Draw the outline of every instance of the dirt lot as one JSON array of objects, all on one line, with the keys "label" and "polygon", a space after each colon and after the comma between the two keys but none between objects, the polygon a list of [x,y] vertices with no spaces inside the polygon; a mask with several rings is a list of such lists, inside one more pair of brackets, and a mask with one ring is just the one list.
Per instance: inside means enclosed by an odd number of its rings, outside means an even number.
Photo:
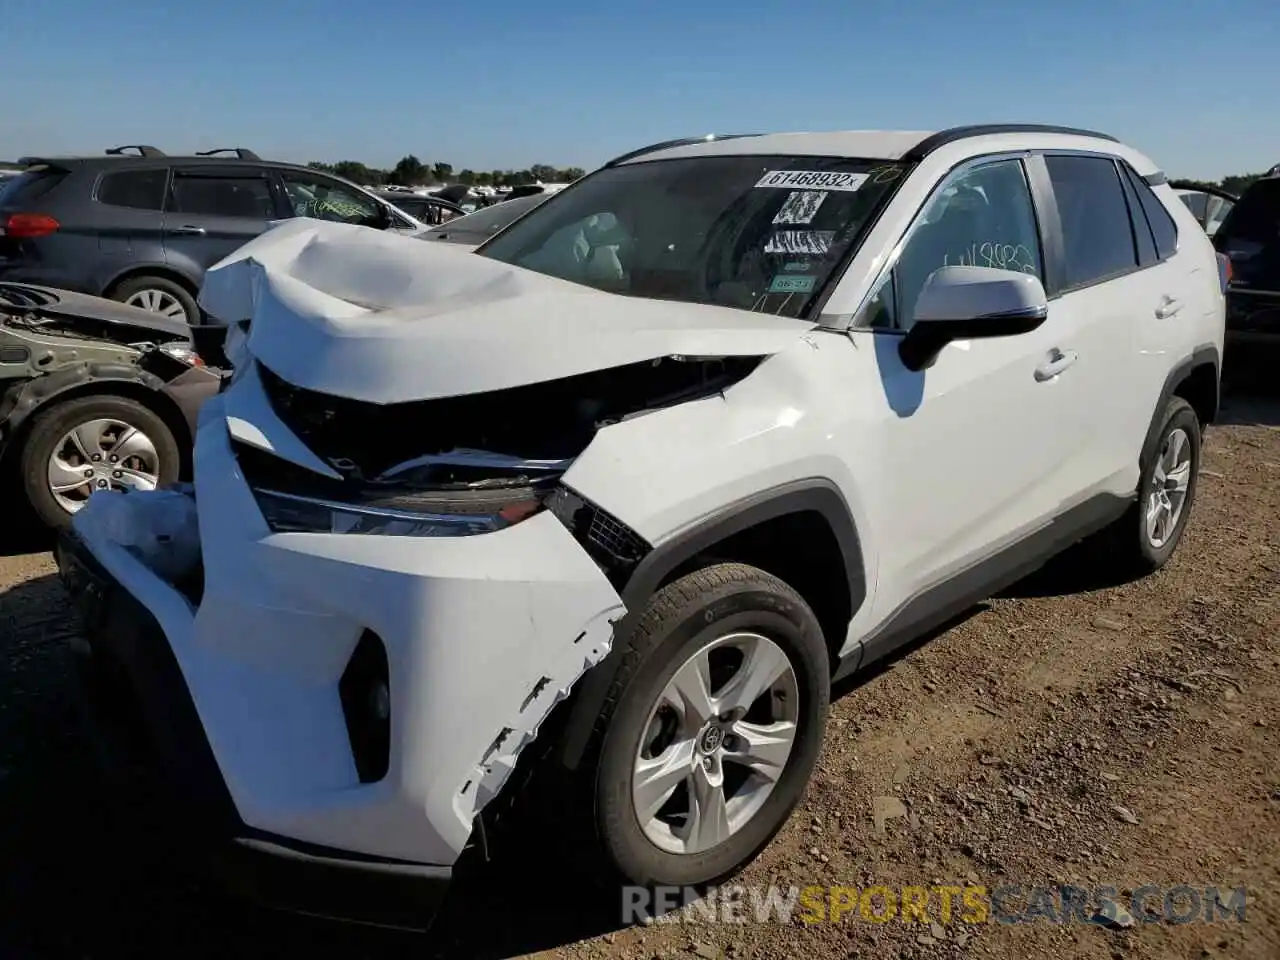
[{"label": "dirt lot", "polygon": [[[70,623],[48,553],[0,555],[0,858],[0,957],[88,957],[112,955],[218,957],[316,953],[358,957],[509,956],[533,953],[548,957],[862,958],[1280,957],[1280,517],[1280,400],[1231,400],[1224,423],[1210,432],[1194,519],[1176,560],[1159,576],[1123,586],[1095,583],[1080,564],[1060,562],[842,694],[833,707],[823,758],[807,802],[763,856],[737,881],[744,885],[1033,886],[1248,888],[1247,919],[1175,924],[1141,916],[1127,930],[1082,923],[947,925],[876,923],[854,916],[839,924],[659,924],[619,929],[620,908],[559,884],[545,864],[515,855],[459,885],[438,930],[428,938],[345,929],[228,904],[175,871],[183,851],[158,848],[127,812],[112,807],[77,736],[65,652]],[[872,811],[893,814],[877,831]]]}]

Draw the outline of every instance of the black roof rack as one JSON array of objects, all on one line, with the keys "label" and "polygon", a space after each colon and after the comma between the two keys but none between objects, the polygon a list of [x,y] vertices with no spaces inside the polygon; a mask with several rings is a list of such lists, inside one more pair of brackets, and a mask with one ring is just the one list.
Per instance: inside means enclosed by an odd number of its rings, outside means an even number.
[{"label": "black roof rack", "polygon": [[902,157],[904,161],[917,162],[943,146],[962,140],[976,137],[1012,133],[1063,134],[1101,139],[1113,142],[1119,142],[1116,137],[1095,131],[1064,126],[1030,123],[995,124],[960,126],[940,131],[925,138]]},{"label": "black roof rack", "polygon": [[647,154],[677,147],[709,142],[747,137],[760,136],[760,134],[710,134],[699,137],[689,137],[670,140],[657,143],[628,152],[607,162],[604,166],[609,167],[617,165]]},{"label": "black roof rack", "polygon": [[254,161],[262,159],[256,153],[246,148],[240,147],[232,147],[230,148],[217,148],[205,151],[197,151],[194,155],[204,157],[215,156],[222,153],[234,153],[238,159]]},{"label": "black roof rack", "polygon": [[132,150],[137,151],[137,156],[144,157],[162,157],[166,155],[163,152],[153,146],[147,145],[125,145],[106,149],[105,154],[117,156],[125,155],[125,151]]}]

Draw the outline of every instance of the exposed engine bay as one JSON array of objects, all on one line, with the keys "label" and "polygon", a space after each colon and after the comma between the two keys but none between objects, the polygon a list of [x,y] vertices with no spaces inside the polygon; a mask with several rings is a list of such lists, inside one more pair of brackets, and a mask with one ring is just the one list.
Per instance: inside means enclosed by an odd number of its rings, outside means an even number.
[{"label": "exposed engine bay", "polygon": [[528,482],[560,474],[590,442],[597,430],[614,422],[668,406],[720,393],[750,373],[762,361],[760,357],[704,358],[668,357],[492,392],[395,404],[376,404],[319,394],[287,383],[264,367],[258,367],[268,396],[277,415],[310,449],[345,477],[341,485],[299,468],[291,468],[285,489],[330,495],[361,490],[365,496],[423,488],[466,490]]},{"label": "exposed engine bay", "polygon": [[189,394],[193,402],[211,392],[221,372],[205,368],[194,348],[187,323],[97,297],[28,284],[0,283],[0,445],[13,435],[23,421],[57,395],[86,383],[128,383],[166,392],[180,402]]},{"label": "exposed engine bay", "polygon": [[151,372],[165,380],[175,376],[194,363],[195,356],[186,324],[109,301],[64,291],[22,284],[0,283],[0,381],[26,380],[95,364],[135,364],[146,354],[158,352]]}]

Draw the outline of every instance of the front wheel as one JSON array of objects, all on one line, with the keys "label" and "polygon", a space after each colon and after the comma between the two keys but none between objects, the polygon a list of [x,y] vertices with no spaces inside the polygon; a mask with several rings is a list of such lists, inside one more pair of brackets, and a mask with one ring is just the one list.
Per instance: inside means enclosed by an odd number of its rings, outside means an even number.
[{"label": "front wheel", "polygon": [[32,425],[21,451],[20,470],[25,493],[40,520],[54,529],[65,529],[93,492],[104,489],[152,490],[178,480],[181,454],[172,431],[158,415],[131,397],[97,395],[67,400],[40,413]]},{"label": "front wheel", "polygon": [[820,626],[805,601],[785,583],[759,569],[731,562],[704,568],[667,585],[652,598],[628,640],[628,655],[616,677],[597,729],[598,749],[592,804],[600,857],[607,873],[633,884],[697,886],[730,876],[751,861],[784,824],[804,793],[820,750],[829,698],[829,659]]}]

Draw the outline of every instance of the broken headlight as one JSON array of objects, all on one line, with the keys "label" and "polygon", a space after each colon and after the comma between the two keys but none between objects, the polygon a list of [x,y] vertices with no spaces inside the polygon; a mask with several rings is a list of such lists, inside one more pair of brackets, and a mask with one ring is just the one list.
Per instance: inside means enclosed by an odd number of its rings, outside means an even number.
[{"label": "broken headlight", "polygon": [[429,537],[467,536],[493,532],[516,524],[541,510],[547,491],[531,485],[487,490],[415,492],[363,501],[334,500],[259,488],[253,491],[265,519],[274,532],[310,532]]}]

